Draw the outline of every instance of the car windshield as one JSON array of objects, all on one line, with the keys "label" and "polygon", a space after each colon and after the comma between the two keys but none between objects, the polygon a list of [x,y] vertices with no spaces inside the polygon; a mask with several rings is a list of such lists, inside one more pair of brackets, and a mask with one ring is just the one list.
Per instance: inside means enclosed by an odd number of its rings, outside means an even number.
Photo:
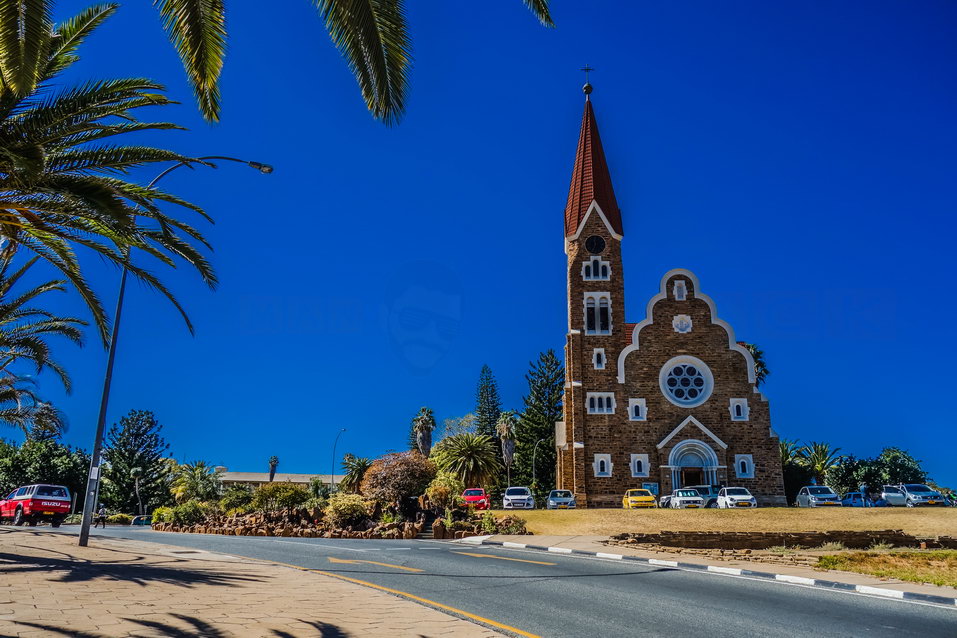
[{"label": "car windshield", "polygon": [[572,498],[571,492],[566,490],[553,490],[550,494],[550,498],[559,498],[563,499]]},{"label": "car windshield", "polygon": [[682,497],[700,497],[700,494],[695,490],[688,489],[684,490],[678,490],[676,493],[677,496]]},{"label": "car windshield", "polygon": [[484,496],[484,490],[478,489],[469,489],[464,491],[464,496]]},{"label": "car windshield", "polygon": [[505,493],[508,496],[525,496],[529,495],[529,491],[527,488],[518,487],[514,488],[508,488]]},{"label": "car windshield", "polygon": [[916,493],[927,493],[933,491],[928,486],[921,484],[908,484],[904,486],[909,492]]},{"label": "car windshield", "polygon": [[750,496],[750,492],[744,488],[729,488],[726,490],[726,494],[732,496]]},{"label": "car windshield", "polygon": [[833,495],[834,493],[830,488],[821,486],[808,487],[808,492],[813,495]]},{"label": "car windshield", "polygon": [[45,486],[41,486],[37,488],[35,495],[38,496],[54,497],[67,498],[68,496],[66,489],[61,487]]},{"label": "car windshield", "polygon": [[628,491],[627,494],[630,497],[643,497],[652,496],[649,490],[641,489],[634,489]]}]

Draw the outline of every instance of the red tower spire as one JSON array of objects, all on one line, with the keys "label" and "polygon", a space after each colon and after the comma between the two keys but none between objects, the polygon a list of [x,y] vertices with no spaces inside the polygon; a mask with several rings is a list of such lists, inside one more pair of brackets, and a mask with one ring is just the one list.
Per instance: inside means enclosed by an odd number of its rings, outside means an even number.
[{"label": "red tower spire", "polygon": [[602,146],[597,123],[591,101],[588,95],[591,91],[591,84],[585,84],[586,100],[575,162],[565,214],[565,236],[575,235],[592,202],[596,201],[612,230],[618,235],[623,235],[621,215],[614,193],[610,174]]}]

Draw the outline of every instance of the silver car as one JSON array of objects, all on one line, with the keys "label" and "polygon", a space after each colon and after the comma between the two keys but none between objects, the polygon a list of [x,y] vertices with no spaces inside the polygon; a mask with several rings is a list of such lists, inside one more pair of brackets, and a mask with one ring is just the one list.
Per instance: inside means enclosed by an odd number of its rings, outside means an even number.
[{"label": "silver car", "polygon": [[893,486],[883,486],[881,496],[886,501],[888,505],[912,507],[923,506],[946,506],[947,502],[941,493],[923,484],[900,484]]},{"label": "silver car", "polygon": [[548,496],[546,505],[547,509],[574,509],[576,506],[575,498],[572,492],[568,490],[552,490]]},{"label": "silver car", "polygon": [[797,507],[841,507],[842,504],[838,496],[830,487],[818,485],[807,486],[802,487],[797,496]]},{"label": "silver car", "polygon": [[505,491],[503,498],[503,509],[534,509],[535,505],[534,498],[529,488],[525,487],[508,487]]}]

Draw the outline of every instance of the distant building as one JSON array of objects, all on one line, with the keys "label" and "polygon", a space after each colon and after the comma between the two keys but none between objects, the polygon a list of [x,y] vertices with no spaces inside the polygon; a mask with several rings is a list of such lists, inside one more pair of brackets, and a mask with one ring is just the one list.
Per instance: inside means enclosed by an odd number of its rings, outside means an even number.
[{"label": "distant building", "polygon": [[[670,270],[661,279],[657,292],[648,303],[645,318],[638,323],[625,322],[623,263],[620,248],[624,235],[622,216],[616,200],[591,101],[587,98],[564,223],[568,290],[568,332],[565,353],[566,375],[563,421],[556,424],[556,487],[574,491],[580,506],[619,507],[625,489],[643,487],[664,495],[679,487],[706,484],[748,487],[762,505],[786,505],[778,438],[770,426],[770,410],[766,398],[755,387],[754,361],[748,350],[737,342],[731,326],[719,318],[713,300],[702,292],[697,276],[685,269]],[[657,240],[639,232],[635,238],[639,243]],[[675,220],[675,233],[680,233],[682,220]]]},{"label": "distant building", "polygon": [[[225,467],[219,465],[216,469],[220,472],[220,479],[223,485],[244,484],[253,487],[270,482],[269,472],[240,472],[230,471]],[[320,478],[322,482],[328,485],[338,484],[344,477],[344,475],[314,474],[298,474],[277,472],[274,476],[272,482],[294,483],[306,486],[316,477]]]}]

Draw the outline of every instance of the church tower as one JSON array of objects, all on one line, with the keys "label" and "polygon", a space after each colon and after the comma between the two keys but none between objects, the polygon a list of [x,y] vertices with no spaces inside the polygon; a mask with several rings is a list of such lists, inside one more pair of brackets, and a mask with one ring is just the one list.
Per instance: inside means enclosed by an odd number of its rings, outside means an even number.
[{"label": "church tower", "polygon": [[782,470],[777,436],[770,427],[770,408],[764,395],[757,389],[754,361],[748,349],[738,342],[730,325],[718,317],[714,301],[702,291],[697,277],[688,270],[678,268],[665,273],[647,307],[647,316],[639,323],[626,323],[622,253],[623,226],[590,95],[592,86],[586,83],[584,111],[564,219],[568,327],[565,350],[564,421],[556,423],[556,488],[572,490],[580,507],[620,507],[625,490],[642,487],[661,497],[678,488],[699,487],[708,507],[722,486],[745,488],[756,498],[740,505],[785,505]]},{"label": "church tower", "polygon": [[[585,103],[575,161],[564,217],[565,249],[567,255],[568,329],[565,351],[566,372],[565,403],[565,438],[568,443],[558,454],[558,488],[575,490],[580,503],[587,498],[585,477],[589,468],[582,449],[572,443],[586,441],[586,427],[595,426],[596,433],[609,429],[619,400],[616,395],[615,362],[625,346],[624,301],[624,283],[621,254],[623,226],[590,95],[592,86],[585,84]],[[586,424],[585,412],[590,408],[591,413]]]}]

